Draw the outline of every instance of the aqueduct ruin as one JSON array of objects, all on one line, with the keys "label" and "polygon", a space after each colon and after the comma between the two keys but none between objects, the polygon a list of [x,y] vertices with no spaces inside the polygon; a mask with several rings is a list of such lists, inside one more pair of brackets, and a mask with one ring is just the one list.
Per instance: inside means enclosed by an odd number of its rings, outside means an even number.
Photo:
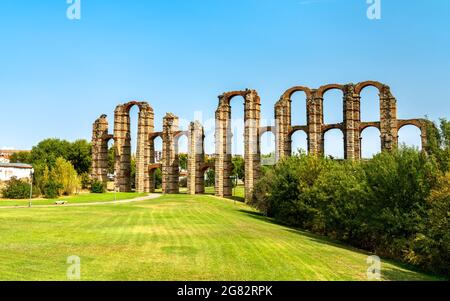
[{"label": "aqueduct ruin", "polygon": [[[205,193],[204,174],[208,168],[215,168],[215,195],[222,197],[232,196],[231,109],[231,102],[234,97],[244,98],[244,125],[245,194],[247,200],[255,182],[259,177],[261,161],[260,141],[263,134],[270,131],[274,134],[276,147],[275,153],[276,161],[291,154],[292,134],[298,131],[303,131],[307,134],[308,154],[324,155],[324,138],[327,131],[334,129],[342,131],[344,138],[344,159],[355,160],[361,159],[361,134],[367,127],[376,127],[380,132],[381,146],[383,150],[391,150],[398,145],[398,130],[407,125],[414,125],[420,129],[422,146],[426,146],[427,140],[426,134],[429,121],[422,119],[413,119],[403,120],[397,119],[397,103],[388,86],[374,81],[368,81],[355,84],[331,84],[315,89],[299,86],[288,89],[274,106],[275,126],[260,127],[260,98],[255,90],[249,90],[228,92],[221,95],[216,113],[214,166],[205,163],[204,140],[204,129],[198,121],[191,122],[187,131],[179,130],[178,117],[168,112],[163,119],[163,132],[154,132],[154,110],[148,103],[133,101],[116,107],[114,119],[114,133],[110,134],[106,115],[102,115],[94,122],[92,141],[93,155],[92,178],[106,182],[108,166],[108,142],[114,140],[115,160],[115,189],[122,192],[131,192],[131,148],[130,109],[134,106],[139,107],[136,159],[136,172],[135,187],[137,192],[153,192],[155,188],[153,173],[159,167],[162,172],[162,193],[179,193],[179,180],[180,174],[178,152],[178,140],[183,136],[188,137],[188,174],[187,179],[188,193],[193,194]],[[343,122],[334,124],[324,124],[323,110],[324,94],[333,88],[343,92]],[[362,90],[368,87],[375,87],[379,93],[380,121],[362,122],[360,106]],[[293,94],[300,91],[306,94],[307,125],[292,125],[291,99]],[[155,139],[158,137],[163,138],[162,163],[155,162]]]}]

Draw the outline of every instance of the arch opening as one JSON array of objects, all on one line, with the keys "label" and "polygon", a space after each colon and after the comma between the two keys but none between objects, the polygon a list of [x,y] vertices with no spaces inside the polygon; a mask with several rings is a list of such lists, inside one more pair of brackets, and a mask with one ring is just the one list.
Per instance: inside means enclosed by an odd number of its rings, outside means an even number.
[{"label": "arch opening", "polygon": [[408,124],[401,127],[398,132],[398,140],[400,147],[401,145],[409,147],[413,147],[419,150],[422,150],[422,143],[421,136],[422,134],[421,129],[414,125],[410,125]]},{"label": "arch opening", "polygon": [[129,136],[130,144],[130,149],[131,153],[130,162],[129,162],[131,167],[130,172],[131,170],[130,179],[130,183],[132,191],[136,191],[136,159],[137,145],[139,138],[138,127],[139,113],[140,109],[138,105],[134,104],[131,104],[127,107],[129,119],[129,126],[130,138]]},{"label": "arch opening", "polygon": [[179,182],[180,192],[184,192],[183,193],[187,192],[188,170],[188,138],[184,132],[183,132],[176,138],[177,140],[175,144],[176,149],[175,150],[178,160]]},{"label": "arch opening", "polygon": [[307,125],[307,96],[305,92],[303,91],[295,91],[291,96],[291,125]]},{"label": "arch opening", "polygon": [[114,145],[114,141],[112,138],[107,140],[107,146],[108,150],[107,157],[107,181],[106,186],[108,191],[114,191],[115,187],[114,188],[114,183],[116,175],[115,169],[116,163],[116,154]]},{"label": "arch opening", "polygon": [[365,122],[372,121],[380,121],[380,101],[379,90],[375,86],[369,85],[363,88],[360,93],[360,120]]},{"label": "arch opening", "polygon": [[275,155],[276,147],[275,135],[274,133],[270,131],[266,131],[266,132],[262,134],[260,139],[261,151],[261,165],[275,165],[276,161]]},{"label": "arch opening", "polygon": [[244,119],[245,115],[245,100],[243,96],[237,95],[230,99],[231,104],[230,117],[230,130],[231,134],[229,140],[231,151],[232,156],[244,156],[244,145],[245,123]]},{"label": "arch opening", "polygon": [[162,155],[163,143],[162,138],[161,136],[157,136],[153,138],[152,163],[151,161],[150,167],[149,174],[150,172],[151,185],[153,185],[152,190],[159,192],[162,190],[162,171],[161,167],[162,161]]},{"label": "arch opening", "polygon": [[332,88],[325,91],[323,97],[323,120],[324,124],[338,124],[343,122],[343,107],[344,109],[343,101],[344,95],[342,90],[336,88]]},{"label": "arch opening", "polygon": [[293,132],[291,136],[291,155],[298,155],[301,153],[307,154],[308,152],[308,142],[307,133],[301,130],[300,130]]},{"label": "arch opening", "polygon": [[361,158],[364,159],[370,159],[377,154],[381,152],[381,138],[380,136],[381,134],[379,129],[375,127],[368,127],[361,132]]},{"label": "arch opening", "polygon": [[336,159],[344,159],[344,136],[343,132],[339,129],[331,129],[324,133],[324,155],[331,158]]}]

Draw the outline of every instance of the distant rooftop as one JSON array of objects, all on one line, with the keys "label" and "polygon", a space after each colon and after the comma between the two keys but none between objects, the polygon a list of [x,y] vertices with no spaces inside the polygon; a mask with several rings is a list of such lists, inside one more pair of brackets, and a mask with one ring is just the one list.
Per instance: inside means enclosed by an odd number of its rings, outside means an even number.
[{"label": "distant rooftop", "polygon": [[12,150],[4,149],[0,149],[0,155],[4,156],[5,155],[12,155],[13,153],[26,152],[31,152],[28,150]]},{"label": "distant rooftop", "polygon": [[7,168],[14,168],[29,169],[33,168],[32,165],[20,163],[0,163],[0,167]]}]

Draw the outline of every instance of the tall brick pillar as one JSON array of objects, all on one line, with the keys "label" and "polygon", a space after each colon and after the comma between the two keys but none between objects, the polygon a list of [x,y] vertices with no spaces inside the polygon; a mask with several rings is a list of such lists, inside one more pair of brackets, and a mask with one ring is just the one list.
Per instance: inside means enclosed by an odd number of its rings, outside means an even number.
[{"label": "tall brick pillar", "polygon": [[[149,160],[149,164],[152,165],[156,163],[155,156],[155,138],[159,136],[155,133],[150,133],[148,142],[149,144],[149,151],[150,155]],[[149,170],[149,180],[150,192],[154,193],[156,184],[155,181],[154,174],[156,170],[156,168]]]},{"label": "tall brick pillar", "polygon": [[149,134],[154,131],[154,113],[152,109],[149,104],[145,103],[139,103],[139,109],[140,107],[138,122],[138,133],[136,155],[136,192],[151,192],[151,182],[149,170],[149,165],[151,162],[151,147],[150,143]]},{"label": "tall brick pillar", "polygon": [[116,107],[114,125],[114,142],[116,159],[115,162],[115,185],[117,191],[124,192],[131,192],[131,186],[130,180],[131,176],[131,146],[130,125],[129,108],[125,105],[120,105]]},{"label": "tall brick pillar", "polygon": [[177,140],[175,137],[179,130],[179,122],[178,117],[171,113],[167,113],[163,120],[163,140],[162,175],[162,187],[163,193],[168,194],[174,194],[179,193],[179,161],[177,151]]},{"label": "tall brick pillar", "polygon": [[189,132],[189,137],[188,166],[188,182],[187,180],[188,193],[193,195],[196,194],[200,194],[204,193],[204,176],[202,168],[205,162],[204,145],[204,130],[201,124],[197,121],[190,123]]},{"label": "tall brick pillar", "polygon": [[260,99],[256,91],[252,90],[246,90],[226,93],[219,97],[219,106],[216,112],[216,132],[215,136],[216,146],[216,158],[215,162],[216,166],[215,170],[216,174],[215,190],[217,196],[226,197],[232,195],[232,186],[231,177],[232,165],[231,160],[232,156],[231,149],[231,109],[230,102],[233,97],[238,96],[244,97],[245,101],[244,124],[245,122],[244,144],[245,154],[244,152],[245,168],[245,195],[247,200],[253,188],[254,183],[259,176],[260,166],[260,150],[259,139],[260,117]]},{"label": "tall brick pillar", "polygon": [[307,100],[307,112],[308,134],[308,153],[312,155],[317,155],[319,156],[323,154],[323,135],[322,131],[323,119],[323,95],[320,95],[317,90],[313,90],[310,97]]},{"label": "tall brick pillar", "polygon": [[95,121],[93,125],[92,142],[92,171],[91,178],[100,181],[107,183],[108,155],[108,142],[111,137],[108,133],[108,123],[106,115],[103,115]]},{"label": "tall brick pillar", "polygon": [[345,85],[344,98],[343,113],[344,119],[343,123],[344,127],[344,155],[345,159],[356,160],[360,158],[360,138],[359,126],[360,122],[359,117],[359,101],[358,96],[355,92],[355,88],[353,84]]},{"label": "tall brick pillar", "polygon": [[380,119],[381,141],[381,146],[383,150],[391,150],[396,147],[397,147],[398,143],[397,111],[396,98],[392,95],[389,87],[384,85],[380,92]]},{"label": "tall brick pillar", "polygon": [[260,99],[256,91],[252,90],[245,95],[245,128],[244,139],[245,147],[244,145],[245,153],[245,198],[247,202],[250,198],[255,182],[259,179],[260,173],[261,163],[260,140],[259,130],[260,128]]},{"label": "tall brick pillar", "polygon": [[216,123],[215,128],[215,146],[216,150],[215,159],[215,192],[216,196],[227,197],[232,195],[231,171],[232,167],[231,162],[231,121],[231,109],[228,97],[224,95],[219,97],[219,106],[215,114]]},{"label": "tall brick pillar", "polygon": [[291,145],[292,143],[290,135],[289,137],[289,132],[291,125],[291,99],[281,98],[276,104],[274,109],[275,113],[276,131],[276,138],[275,136],[276,144],[276,162],[283,158],[291,155]]}]

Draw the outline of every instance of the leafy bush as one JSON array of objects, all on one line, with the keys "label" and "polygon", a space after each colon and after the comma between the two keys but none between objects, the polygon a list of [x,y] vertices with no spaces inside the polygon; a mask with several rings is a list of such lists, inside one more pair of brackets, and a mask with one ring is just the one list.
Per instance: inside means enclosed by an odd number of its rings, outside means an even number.
[{"label": "leafy bush", "polygon": [[91,192],[94,193],[105,193],[106,191],[106,186],[103,182],[98,180],[93,180],[91,186]]},{"label": "leafy bush", "polygon": [[154,172],[154,176],[155,188],[160,188],[162,185],[162,172],[160,168],[157,168]]},{"label": "leafy bush", "polygon": [[215,185],[215,173],[214,169],[209,168],[206,172],[205,186],[208,187],[210,187]]},{"label": "leafy bush", "polygon": [[13,199],[25,199],[30,197],[30,184],[25,181],[16,178],[12,178],[7,182],[6,187],[2,190],[2,194],[4,198]]},{"label": "leafy bush", "polygon": [[428,200],[429,209],[428,209],[426,222],[422,233],[417,233],[412,241],[412,246],[407,255],[408,261],[414,264],[421,265],[436,273],[450,275],[450,172],[439,178],[435,188],[432,190]]},{"label": "leafy bush", "polygon": [[267,170],[254,187],[250,204],[269,216],[284,224],[299,227],[346,242],[354,246],[385,256],[402,260],[422,267],[430,271],[448,274],[450,258],[450,232],[449,228],[450,216],[450,175],[443,176],[440,163],[435,156],[406,147],[392,152],[382,152],[369,161],[339,161],[313,156],[300,155],[283,159],[272,169]]},{"label": "leafy bush", "polygon": [[59,197],[60,196],[59,192],[62,188],[62,184],[61,184],[57,182],[52,179],[51,179],[45,183],[43,193],[44,193],[44,197],[48,199],[55,199]]},{"label": "leafy bush", "polygon": [[91,185],[91,179],[89,174],[87,173],[83,173],[79,176],[80,180],[81,188],[84,189],[88,189]]},{"label": "leafy bush", "polygon": [[180,177],[179,182],[179,187],[186,188],[187,186],[187,179],[188,181],[187,177]]}]

